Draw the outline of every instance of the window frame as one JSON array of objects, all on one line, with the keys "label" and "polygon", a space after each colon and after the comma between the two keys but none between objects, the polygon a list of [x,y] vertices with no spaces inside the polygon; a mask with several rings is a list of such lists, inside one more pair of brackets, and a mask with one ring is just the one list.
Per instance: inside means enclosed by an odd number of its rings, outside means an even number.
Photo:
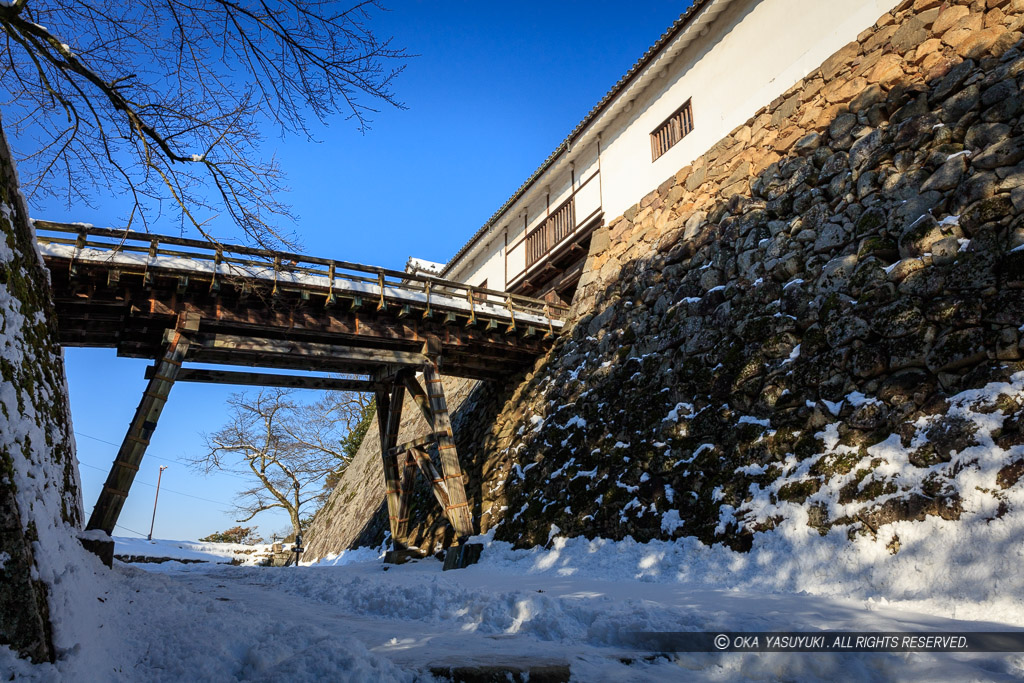
[{"label": "window frame", "polygon": [[652,163],[657,160],[695,129],[692,108],[692,98],[688,98],[682,105],[650,133]]}]

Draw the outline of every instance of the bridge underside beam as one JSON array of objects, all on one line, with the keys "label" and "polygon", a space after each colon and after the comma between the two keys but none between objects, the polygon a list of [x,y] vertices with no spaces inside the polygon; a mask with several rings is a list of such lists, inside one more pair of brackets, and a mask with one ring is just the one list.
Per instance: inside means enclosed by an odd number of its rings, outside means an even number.
[{"label": "bridge underside beam", "polygon": [[[243,386],[273,387],[336,391],[375,392],[379,384],[371,380],[312,376],[213,370],[197,368],[181,368],[175,381],[181,382],[223,384]],[[156,373],[156,366],[148,366],[146,370],[145,379],[149,379]]]}]

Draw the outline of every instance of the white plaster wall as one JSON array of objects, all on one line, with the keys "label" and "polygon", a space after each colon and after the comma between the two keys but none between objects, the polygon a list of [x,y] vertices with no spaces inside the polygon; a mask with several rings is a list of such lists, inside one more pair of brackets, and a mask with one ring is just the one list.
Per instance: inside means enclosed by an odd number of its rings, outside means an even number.
[{"label": "white plaster wall", "polygon": [[[600,169],[600,198],[606,219],[617,217],[643,197],[809,73],[897,4],[895,0],[737,0],[715,18],[707,35],[695,40],[671,59],[659,59],[647,68],[653,73],[666,72],[646,86],[639,95],[630,87],[620,97],[635,98],[630,107],[610,122],[597,121],[591,126],[601,126],[599,161],[596,142],[588,141],[587,131],[581,137],[580,148],[562,157],[502,216],[494,228],[447,274],[450,278],[476,285],[486,278],[491,289],[505,289],[505,232],[511,249],[506,275],[511,281],[525,267],[525,249],[513,247],[523,237],[523,210],[529,231],[545,219],[548,207],[555,208],[571,193],[569,157],[574,160],[576,183]],[[692,100],[694,130],[653,163],[649,135],[688,99]]]},{"label": "white plaster wall", "polygon": [[[538,183],[513,207],[502,216],[491,231],[470,252],[471,259],[463,258],[446,277],[475,285],[486,279],[489,288],[504,290],[507,282],[514,279],[524,271],[526,264],[526,249],[522,242],[526,233],[544,222],[550,211],[561,205],[582,182],[598,171],[597,144],[577,151],[572,168],[568,163],[559,164],[543,180],[543,184]],[[577,216],[582,220],[600,201],[600,181],[595,177],[584,189],[585,208],[579,205]],[[506,233],[508,257],[507,272],[505,260],[506,250]],[[526,222],[522,216],[526,210]]]},{"label": "white plaster wall", "polygon": [[460,273],[453,272],[447,277],[475,286],[481,286],[486,279],[488,289],[505,290],[505,254],[504,231],[496,230],[481,239],[483,248],[473,262],[462,268]]},{"label": "white plaster wall", "polygon": [[[894,0],[761,0],[755,3],[737,1],[715,19],[707,36],[690,44],[673,62],[666,76],[652,83],[634,105],[630,114],[621,115],[602,136],[607,143],[601,158],[604,187],[604,210],[609,219],[620,215],[658,185],[700,155],[848,43],[898,3]],[[691,97],[695,129],[652,164],[649,134]]]}]

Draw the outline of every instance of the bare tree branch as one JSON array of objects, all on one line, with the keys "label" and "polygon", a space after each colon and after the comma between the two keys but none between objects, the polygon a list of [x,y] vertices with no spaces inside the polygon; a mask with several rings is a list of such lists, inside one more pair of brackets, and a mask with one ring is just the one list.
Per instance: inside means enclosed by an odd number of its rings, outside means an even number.
[{"label": "bare tree branch", "polygon": [[284,189],[282,172],[274,159],[261,160],[262,128],[269,122],[285,132],[311,137],[307,116],[323,124],[339,113],[365,132],[378,103],[402,108],[390,89],[408,54],[377,38],[369,27],[370,14],[382,8],[374,0],[343,8],[329,0],[138,0],[128,3],[106,3],[95,0],[19,0],[0,4],[0,30],[4,35],[0,91],[26,177],[25,187],[38,196],[65,196],[68,203],[91,200],[97,188],[131,196],[128,223],[137,218],[147,227],[169,201],[181,223],[207,236],[209,220],[225,214],[263,247],[295,246],[293,237],[282,225],[295,217],[276,197]]}]

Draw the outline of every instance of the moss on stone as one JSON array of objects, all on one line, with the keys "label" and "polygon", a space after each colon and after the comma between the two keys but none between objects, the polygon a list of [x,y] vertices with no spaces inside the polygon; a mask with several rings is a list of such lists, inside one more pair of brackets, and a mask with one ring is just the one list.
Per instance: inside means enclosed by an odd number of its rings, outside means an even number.
[{"label": "moss on stone", "polygon": [[796,482],[790,482],[780,487],[778,491],[777,496],[780,500],[793,503],[803,503],[812,495],[816,493],[822,487],[822,480],[816,477],[801,480]]}]

